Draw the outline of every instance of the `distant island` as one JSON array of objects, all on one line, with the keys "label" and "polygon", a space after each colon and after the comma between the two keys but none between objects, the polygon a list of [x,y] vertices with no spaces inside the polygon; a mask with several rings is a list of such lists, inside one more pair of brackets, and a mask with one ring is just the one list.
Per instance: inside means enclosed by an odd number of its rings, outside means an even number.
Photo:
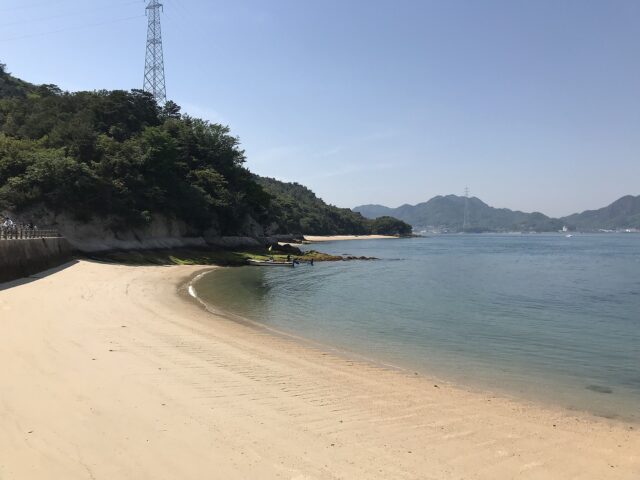
[{"label": "distant island", "polygon": [[[362,205],[352,209],[367,218],[373,219],[384,216],[391,216],[411,224],[415,231],[462,232],[507,232],[511,231],[530,232],[547,232],[563,230],[591,232],[606,231],[640,231],[640,196],[624,196],[606,207],[596,210],[590,210],[560,218],[552,218],[538,212],[528,213],[502,208],[494,208],[475,197],[469,198],[453,195],[435,197],[426,202],[415,205],[403,205],[397,208],[391,208],[380,205]],[[465,226],[465,209],[467,221]]]},{"label": "distant island", "polygon": [[0,62],[0,214],[30,223],[53,226],[81,246],[100,241],[100,248],[170,238],[177,247],[197,239],[208,242],[223,237],[263,238],[289,234],[338,235],[359,235],[374,234],[403,235],[411,233],[411,226],[402,221],[388,217],[369,219],[348,209],[328,205],[304,186],[255,176],[244,166],[245,156],[238,138],[231,135],[230,128],[183,114],[179,106],[171,101],[160,107],[150,94],[139,90],[121,91],[66,92],[54,85],[34,85],[11,76]]}]

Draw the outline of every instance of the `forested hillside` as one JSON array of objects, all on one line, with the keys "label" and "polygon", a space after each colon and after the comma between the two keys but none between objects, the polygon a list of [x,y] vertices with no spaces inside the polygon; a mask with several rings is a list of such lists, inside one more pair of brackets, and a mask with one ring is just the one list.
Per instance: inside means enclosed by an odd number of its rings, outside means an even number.
[{"label": "forested hillside", "polygon": [[353,234],[394,234],[405,235],[411,233],[411,226],[395,218],[385,217],[372,220],[350,210],[329,205],[320,199],[308,188],[296,183],[285,183],[270,178],[256,177],[256,181],[273,197],[270,211],[275,222],[280,226],[280,230],[291,232],[302,232],[310,234],[339,234],[345,232],[349,232]]},{"label": "forested hillside", "polygon": [[64,92],[54,85],[35,86],[12,77],[0,63],[0,210],[18,214],[40,207],[56,213],[65,213],[80,223],[99,218],[109,222],[109,228],[120,230],[143,227],[158,215],[181,220],[196,231],[213,230],[223,235],[243,234],[247,219],[266,227],[269,233],[362,234],[385,228],[405,232],[408,227],[400,222],[371,222],[352,212],[328,206],[304,187],[298,186],[304,194],[295,193],[273,181],[258,181],[244,166],[245,156],[237,138],[231,135],[229,128],[181,114],[179,106],[170,101],[161,109],[149,94],[138,90],[126,91]]},{"label": "forested hillside", "polygon": [[0,98],[6,97],[19,96],[25,97],[28,93],[34,91],[36,87],[28,83],[14,77],[13,77],[6,72],[6,66],[0,62]]},{"label": "forested hillside", "polygon": [[3,71],[1,75],[4,95],[0,99],[0,208],[19,212],[41,204],[56,212],[65,212],[81,222],[97,216],[109,218],[116,230],[143,225],[154,213],[179,218],[195,228],[216,227],[223,231],[233,231],[247,213],[259,220],[266,218],[269,199],[243,166],[244,156],[237,139],[230,135],[228,128],[182,115],[175,104],[169,103],[161,110],[150,95],[141,91],[107,91],[68,93],[50,85],[34,87],[15,80]]},{"label": "forested hillside", "polygon": [[610,229],[640,229],[640,196],[633,196],[629,195],[621,198],[606,207],[596,210],[588,210],[581,213],[572,215],[564,218],[563,221],[569,225],[578,229],[585,230]]}]

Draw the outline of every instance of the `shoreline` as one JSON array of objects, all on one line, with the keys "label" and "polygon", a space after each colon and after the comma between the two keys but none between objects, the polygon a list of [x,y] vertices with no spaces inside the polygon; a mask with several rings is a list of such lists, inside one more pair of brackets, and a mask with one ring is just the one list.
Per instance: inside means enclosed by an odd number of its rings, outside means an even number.
[{"label": "shoreline", "polygon": [[325,236],[303,235],[303,240],[312,243],[319,243],[335,241],[347,241],[362,240],[385,239],[396,239],[405,238],[405,237],[389,235],[341,235]]},{"label": "shoreline", "polygon": [[478,382],[474,383],[460,379],[454,379],[451,375],[443,374],[435,374],[432,369],[418,368],[377,358],[342,347],[303,336],[291,331],[282,330],[257,320],[251,319],[229,309],[219,308],[216,304],[205,301],[197,293],[197,283],[210,273],[218,272],[229,267],[214,267],[202,273],[197,274],[183,285],[181,289],[189,293],[183,297],[188,301],[194,301],[210,314],[220,317],[227,321],[234,322],[286,339],[292,340],[306,347],[328,351],[344,359],[361,361],[383,368],[387,368],[408,375],[416,375],[431,383],[445,384],[453,388],[477,395],[490,396],[519,404],[523,407],[527,406],[544,409],[568,415],[572,415],[624,425],[637,426],[640,430],[640,417],[618,414],[610,415],[585,408],[564,405],[549,398],[533,397],[521,391],[517,391],[512,388],[491,386]]},{"label": "shoreline", "polygon": [[615,421],[527,405],[487,393],[471,392],[444,383],[437,386],[424,377],[341,356],[323,346],[314,347],[209,313],[188,296],[188,286],[195,277],[213,269],[200,266],[131,267],[82,261],[56,272],[0,290],[1,336],[0,361],[11,368],[0,370],[0,382],[7,387],[0,405],[0,420],[6,427],[0,434],[0,477],[26,479],[47,478],[198,479],[214,473],[223,478],[435,478],[591,478],[632,479],[640,473],[640,430]]},{"label": "shoreline", "polygon": [[197,293],[195,284],[207,275],[222,267],[216,267],[195,275],[183,285],[178,285],[178,292],[188,292],[182,295],[183,299],[188,302],[195,302],[209,314],[224,320],[242,325],[286,340],[290,340],[304,347],[328,351],[346,360],[355,360],[411,375],[420,375],[424,378],[453,386],[454,383],[435,376],[428,376],[415,372],[409,368],[375,359],[356,352],[350,351],[289,332],[275,328],[227,310],[220,309],[202,299]]}]

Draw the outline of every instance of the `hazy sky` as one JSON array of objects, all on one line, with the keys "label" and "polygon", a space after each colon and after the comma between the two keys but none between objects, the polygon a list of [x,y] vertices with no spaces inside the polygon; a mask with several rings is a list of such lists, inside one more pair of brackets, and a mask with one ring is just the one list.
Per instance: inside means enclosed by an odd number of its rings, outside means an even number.
[{"label": "hazy sky", "polygon": [[[345,0],[166,0],[163,21],[168,96],[194,115],[229,124],[247,151],[249,168],[254,172],[308,185],[328,202],[347,207],[365,203],[381,203],[390,206],[424,201],[437,194],[462,193],[467,184],[473,194],[495,206],[560,215],[603,206],[625,194],[640,194],[640,0],[565,1]],[[13,74],[36,83],[55,83],[66,89],[141,88],[146,34],[145,1],[49,0],[0,0],[0,59]]]}]

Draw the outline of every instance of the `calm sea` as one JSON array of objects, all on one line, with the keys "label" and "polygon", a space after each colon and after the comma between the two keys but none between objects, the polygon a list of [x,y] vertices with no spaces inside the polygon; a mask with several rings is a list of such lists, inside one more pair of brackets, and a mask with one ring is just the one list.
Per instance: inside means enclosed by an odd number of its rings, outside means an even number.
[{"label": "calm sea", "polygon": [[220,309],[281,330],[374,359],[474,387],[488,389],[606,416],[640,421],[640,234],[578,235],[568,239],[563,235],[446,235],[415,239],[332,242],[312,247],[330,253],[378,257],[378,261],[323,263],[291,269],[246,267],[216,271],[202,278],[195,287],[201,298]]}]

